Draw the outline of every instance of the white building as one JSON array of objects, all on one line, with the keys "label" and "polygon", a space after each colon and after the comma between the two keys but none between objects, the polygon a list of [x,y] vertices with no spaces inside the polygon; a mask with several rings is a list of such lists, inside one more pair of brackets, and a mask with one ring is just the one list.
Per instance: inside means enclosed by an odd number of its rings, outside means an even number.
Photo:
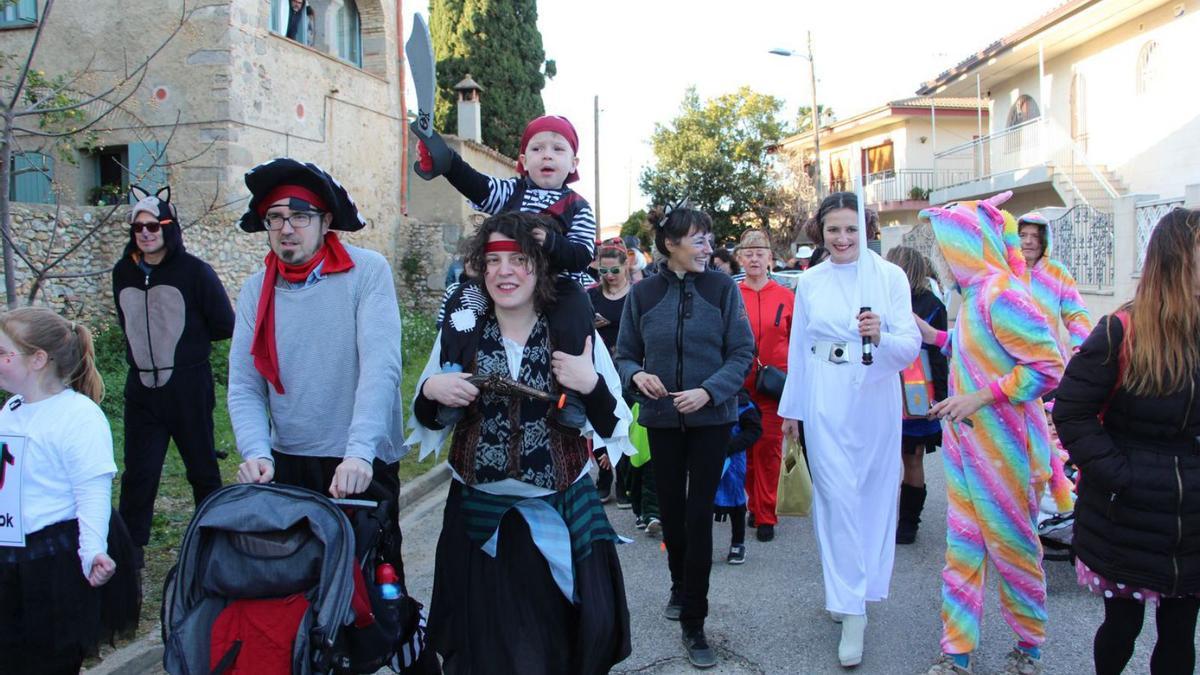
[{"label": "white building", "polygon": [[[853,177],[865,175],[864,193],[868,206],[878,212],[883,225],[915,224],[918,212],[929,205],[930,194],[934,186],[970,177],[962,169],[946,168],[941,170],[945,175],[935,177],[934,154],[975,138],[988,123],[989,111],[987,103],[976,98],[946,98],[916,97],[893,101],[822,126],[819,138],[821,180],[824,194],[840,191],[854,191]],[[783,139],[778,146],[782,151],[799,154],[811,175],[815,144],[812,130]]]},{"label": "white building", "polygon": [[1108,311],[1132,295],[1140,266],[1139,260],[1155,220],[1167,209],[1184,203],[1188,186],[1200,184],[1200,93],[1194,69],[1200,62],[1200,0],[1069,0],[1009,35],[1004,36],[919,87],[919,96],[948,97],[980,96],[991,103],[988,134],[934,154],[935,184],[929,200],[935,203],[977,198],[1005,190],[1015,191],[1008,208],[1016,214],[1032,208],[1059,207],[1054,225],[1056,253],[1076,275],[1094,312]]}]

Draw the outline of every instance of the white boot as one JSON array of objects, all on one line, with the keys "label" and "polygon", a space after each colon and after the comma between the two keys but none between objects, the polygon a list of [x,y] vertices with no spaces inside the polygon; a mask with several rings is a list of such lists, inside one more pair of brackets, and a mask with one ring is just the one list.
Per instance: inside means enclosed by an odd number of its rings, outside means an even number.
[{"label": "white boot", "polygon": [[867,623],[867,616],[863,615],[845,615],[842,622],[842,629],[841,638],[838,649],[838,655],[840,663],[843,667],[851,667],[859,665],[862,660],[865,628]]}]

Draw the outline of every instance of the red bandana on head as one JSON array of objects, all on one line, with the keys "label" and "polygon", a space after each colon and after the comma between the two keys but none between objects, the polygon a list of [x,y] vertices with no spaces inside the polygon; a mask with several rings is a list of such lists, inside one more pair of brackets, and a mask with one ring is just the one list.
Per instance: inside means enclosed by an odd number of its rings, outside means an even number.
[{"label": "red bandana on head", "polygon": [[[577,154],[579,145],[577,132],[569,120],[565,117],[553,115],[545,115],[531,121],[524,130],[520,143],[520,154],[524,155],[526,147],[533,136],[542,131],[550,131],[563,136],[571,147],[573,153]],[[563,183],[571,183],[579,179],[577,170],[572,170]],[[522,162],[518,160],[517,167],[517,175],[526,175],[526,170]]]},{"label": "red bandana on head", "polygon": [[[278,354],[275,338],[275,321],[274,300],[276,279],[280,276],[292,283],[300,283],[306,280],[317,266],[323,264],[321,274],[333,274],[345,272],[354,267],[354,262],[334,232],[330,231],[325,234],[323,243],[308,262],[297,265],[287,264],[271,250],[264,259],[265,271],[256,313],[256,319],[251,351],[256,369],[274,388],[278,394],[283,395],[285,391],[280,378]],[[327,211],[327,206],[316,194],[300,186],[284,185],[272,190],[259,208],[260,215],[264,215],[270,206],[281,199],[290,198],[304,199],[319,210]]]},{"label": "red bandana on head", "polygon": [[485,253],[496,253],[503,252],[520,253],[523,251],[515,240],[507,239],[503,240],[490,241],[485,244]]}]

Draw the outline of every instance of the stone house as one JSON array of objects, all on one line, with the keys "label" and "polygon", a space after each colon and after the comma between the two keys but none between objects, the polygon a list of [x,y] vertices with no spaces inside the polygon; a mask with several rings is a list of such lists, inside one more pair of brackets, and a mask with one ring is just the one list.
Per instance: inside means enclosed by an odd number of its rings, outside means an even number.
[{"label": "stone house", "polygon": [[[8,188],[21,220],[14,227],[41,227],[57,213],[63,236],[34,246],[61,247],[113,208],[90,205],[124,203],[130,183],[152,190],[169,183],[185,224],[188,248],[214,264],[232,296],[266,253],[265,236],[244,234],[235,226],[248,198],[243,173],[264,160],[285,155],[319,164],[346,185],[369,225],[346,240],[383,252],[397,266],[406,199],[405,65],[396,57],[403,28],[399,2],[377,0],[297,0],[300,19],[291,21],[295,40],[287,37],[292,2],[285,0],[225,0],[198,6],[180,28],[181,2],[141,3],[137,10],[118,0],[55,4],[49,17],[41,16],[46,3],[26,0],[8,6],[0,18],[0,52],[26,54],[39,21],[47,21],[32,67],[48,76],[80,76],[79,89],[98,93],[118,82],[177,28],[178,32],[152,60],[124,105],[95,126],[99,145],[44,152],[34,137],[17,138],[13,166],[40,166],[42,170],[16,175]],[[125,240],[124,209],[117,209],[86,253],[74,256],[64,271],[95,271],[111,267]],[[91,307],[111,307],[107,276],[50,283],[41,300],[60,306],[62,296],[89,299]],[[95,102],[87,107],[90,115],[107,107]]]}]

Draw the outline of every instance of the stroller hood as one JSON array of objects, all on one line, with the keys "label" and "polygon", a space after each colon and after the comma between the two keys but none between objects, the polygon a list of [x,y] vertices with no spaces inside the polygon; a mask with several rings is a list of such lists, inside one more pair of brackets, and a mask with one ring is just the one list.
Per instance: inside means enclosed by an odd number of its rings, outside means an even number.
[{"label": "stroller hood", "polygon": [[[313,619],[310,635],[314,649],[330,650],[340,628],[352,622],[351,598],[353,593],[354,537],[349,518],[326,497],[309,490],[292,486],[240,484],[221,488],[200,505],[183,538],[175,572],[164,602],[164,632],[186,629],[184,620],[199,603],[215,595],[253,597],[273,594],[269,588],[282,584],[280,578],[261,578],[283,568],[287,574],[316,581],[315,590],[307,592]],[[183,636],[183,645],[192,637],[207,640],[207,636]],[[175,654],[174,658],[188,660],[193,655]],[[236,559],[239,553],[246,553],[246,560]]]}]

